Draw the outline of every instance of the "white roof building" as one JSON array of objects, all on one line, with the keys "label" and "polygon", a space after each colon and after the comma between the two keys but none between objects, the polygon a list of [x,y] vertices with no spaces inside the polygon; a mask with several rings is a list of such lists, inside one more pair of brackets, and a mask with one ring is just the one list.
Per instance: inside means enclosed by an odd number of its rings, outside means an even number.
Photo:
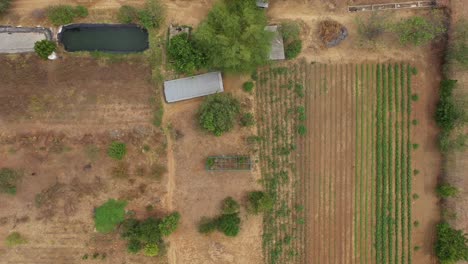
[{"label": "white roof building", "polygon": [[212,72],[203,74],[180,79],[172,80],[164,82],[164,90],[166,101],[169,103],[185,100],[208,95],[222,92],[224,91],[221,73],[219,72]]},{"label": "white roof building", "polygon": [[266,26],[265,29],[266,30],[274,33],[274,36],[271,42],[271,49],[269,59],[272,60],[284,60],[285,58],[284,45],[282,36],[278,29],[278,25],[273,25],[269,26]]}]

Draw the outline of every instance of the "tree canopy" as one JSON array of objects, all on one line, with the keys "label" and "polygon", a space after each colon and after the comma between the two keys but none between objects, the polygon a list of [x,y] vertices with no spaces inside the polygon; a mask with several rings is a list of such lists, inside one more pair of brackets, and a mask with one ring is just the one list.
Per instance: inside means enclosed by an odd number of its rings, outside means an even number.
[{"label": "tree canopy", "polygon": [[468,260],[468,239],[462,231],[454,229],[447,223],[444,222],[437,225],[437,239],[435,249],[436,247],[436,254],[441,264],[449,264],[454,263],[461,260]]},{"label": "tree canopy", "polygon": [[233,98],[230,94],[216,94],[206,98],[200,107],[199,112],[199,121],[202,128],[216,135],[216,136],[220,136],[224,133],[230,131],[233,127],[240,110],[240,105],[237,99]]},{"label": "tree canopy", "polygon": [[271,46],[272,33],[264,30],[267,24],[267,20],[264,11],[256,7],[255,1],[249,0],[226,0],[216,4],[210,12],[204,22],[199,26],[194,35],[195,40],[198,46],[206,56],[206,64],[207,68],[218,69],[233,72],[250,72],[258,66],[265,64],[269,57]]}]

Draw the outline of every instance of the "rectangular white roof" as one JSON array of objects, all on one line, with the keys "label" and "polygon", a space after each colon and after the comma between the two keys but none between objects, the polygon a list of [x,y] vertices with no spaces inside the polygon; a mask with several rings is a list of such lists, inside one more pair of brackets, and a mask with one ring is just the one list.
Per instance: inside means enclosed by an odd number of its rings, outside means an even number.
[{"label": "rectangular white roof", "polygon": [[282,36],[279,31],[277,25],[272,25],[270,26],[266,26],[265,29],[267,31],[273,32],[274,34],[273,38],[271,42],[271,49],[269,57],[270,60],[284,60],[285,58],[284,45]]},{"label": "rectangular white roof", "polygon": [[169,103],[185,100],[208,95],[223,92],[224,88],[223,87],[222,77],[220,72],[211,72],[209,73],[203,74],[180,79],[172,80],[164,82],[164,90],[166,101]]},{"label": "rectangular white roof", "polygon": [[46,39],[48,39],[47,33],[45,29],[35,28],[24,28],[4,27],[0,27],[0,53],[12,53],[33,52],[35,42]]}]

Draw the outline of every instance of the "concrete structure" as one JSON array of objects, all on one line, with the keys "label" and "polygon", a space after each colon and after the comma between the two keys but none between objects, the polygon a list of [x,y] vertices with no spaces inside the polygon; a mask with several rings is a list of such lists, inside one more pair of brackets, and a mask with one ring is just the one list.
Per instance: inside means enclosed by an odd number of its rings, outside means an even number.
[{"label": "concrete structure", "polygon": [[52,35],[49,29],[41,28],[40,27],[34,28],[11,27],[0,27],[0,53],[13,53],[34,52],[34,46],[35,42],[46,39],[52,40]]},{"label": "concrete structure", "polygon": [[185,100],[208,95],[222,92],[224,91],[221,73],[219,72],[212,72],[203,74],[180,79],[172,80],[164,82],[164,90],[166,101],[169,103]]},{"label": "concrete structure", "polygon": [[265,30],[275,33],[271,43],[271,49],[269,59],[272,60],[283,60],[285,59],[284,46],[283,39],[278,29],[278,25],[274,25],[270,26],[265,26]]}]

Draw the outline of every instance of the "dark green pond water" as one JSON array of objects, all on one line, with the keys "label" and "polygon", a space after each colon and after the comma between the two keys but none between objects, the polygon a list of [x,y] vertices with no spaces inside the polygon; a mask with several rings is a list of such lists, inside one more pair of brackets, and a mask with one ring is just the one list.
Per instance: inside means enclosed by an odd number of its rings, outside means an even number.
[{"label": "dark green pond water", "polygon": [[100,24],[76,24],[63,27],[62,31],[59,35],[59,40],[64,46],[66,50],[71,52],[76,51],[97,51],[123,53],[136,52],[140,52],[148,49],[148,33],[146,30],[134,25],[122,25]]}]

